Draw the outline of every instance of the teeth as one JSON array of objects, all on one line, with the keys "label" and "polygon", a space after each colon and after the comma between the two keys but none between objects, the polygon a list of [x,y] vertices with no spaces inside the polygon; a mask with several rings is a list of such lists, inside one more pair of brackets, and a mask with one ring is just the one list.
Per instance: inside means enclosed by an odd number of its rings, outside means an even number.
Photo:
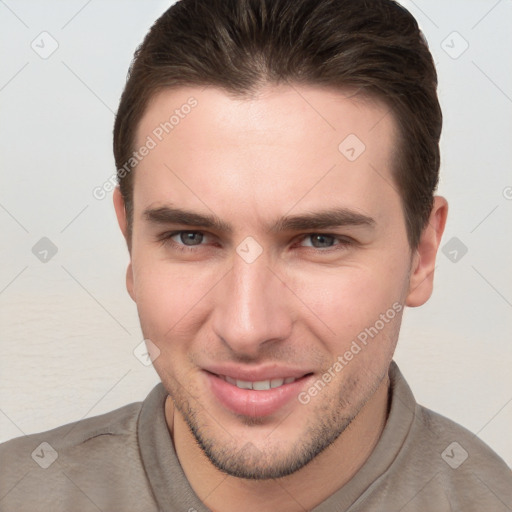
[{"label": "teeth", "polygon": [[236,381],[236,386],[242,389],[253,389],[253,383],[249,381],[237,380]]},{"label": "teeth", "polygon": [[234,379],[228,376],[224,376],[224,379],[229,383],[236,386],[241,389],[263,390],[267,390],[279,387],[284,384],[288,384],[294,382],[297,378],[289,377],[284,379],[282,378],[278,378],[270,380],[256,381],[253,382]]},{"label": "teeth", "polygon": [[266,390],[270,389],[271,385],[271,382],[268,380],[264,380],[266,381],[257,381],[252,383],[252,389],[257,390]]},{"label": "teeth", "polygon": [[[277,379],[272,379],[270,382],[270,388],[274,388],[282,386],[284,382],[284,379],[279,379],[279,378]],[[296,380],[292,378],[292,382],[294,380]]]}]

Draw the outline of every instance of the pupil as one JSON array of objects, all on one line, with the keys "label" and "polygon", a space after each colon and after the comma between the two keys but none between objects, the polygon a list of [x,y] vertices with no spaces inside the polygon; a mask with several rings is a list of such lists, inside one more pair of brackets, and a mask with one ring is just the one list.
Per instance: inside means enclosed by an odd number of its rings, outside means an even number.
[{"label": "pupil", "polygon": [[201,233],[195,232],[184,232],[180,234],[180,238],[183,244],[191,246],[192,245],[197,245],[201,243],[203,239],[203,235]]}]

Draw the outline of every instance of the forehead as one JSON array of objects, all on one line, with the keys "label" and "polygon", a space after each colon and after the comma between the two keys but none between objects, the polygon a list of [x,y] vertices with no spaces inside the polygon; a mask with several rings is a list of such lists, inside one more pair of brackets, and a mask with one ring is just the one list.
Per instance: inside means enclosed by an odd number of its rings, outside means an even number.
[{"label": "forehead", "polygon": [[254,219],[281,215],[293,209],[305,211],[322,207],[347,207],[376,216],[383,215],[386,205],[395,207],[399,201],[392,176],[392,167],[396,136],[396,129],[393,117],[383,103],[362,96],[353,90],[337,91],[318,87],[284,86],[266,86],[250,97],[235,97],[222,90],[211,87],[164,90],[152,98],[137,130],[136,149],[148,144],[152,147],[137,166],[134,182],[134,201],[136,210],[171,202],[185,208],[214,210],[217,215],[234,216],[242,221],[245,212]]}]

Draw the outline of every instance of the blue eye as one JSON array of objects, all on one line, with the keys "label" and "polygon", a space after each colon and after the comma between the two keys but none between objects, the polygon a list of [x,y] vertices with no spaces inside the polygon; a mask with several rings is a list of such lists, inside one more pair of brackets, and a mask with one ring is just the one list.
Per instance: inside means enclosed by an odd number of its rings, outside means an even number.
[{"label": "blue eye", "polygon": [[338,244],[339,242],[335,236],[326,234],[316,233],[314,234],[310,234],[305,237],[301,245],[308,247],[321,248],[329,248],[333,246]]},{"label": "blue eye", "polygon": [[179,244],[182,244],[188,246],[193,246],[200,245],[204,238],[204,234],[200,232],[196,231],[182,231],[175,234],[170,237],[170,239]]}]

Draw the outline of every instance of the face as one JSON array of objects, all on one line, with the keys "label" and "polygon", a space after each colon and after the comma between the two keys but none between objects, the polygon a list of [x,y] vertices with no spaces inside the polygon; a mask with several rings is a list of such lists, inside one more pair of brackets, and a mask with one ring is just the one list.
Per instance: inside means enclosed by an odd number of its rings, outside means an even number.
[{"label": "face", "polygon": [[[410,295],[414,262],[408,243],[401,201],[391,174],[396,137],[394,120],[384,105],[353,94],[311,87],[267,86],[252,98],[236,99],[215,88],[167,90],[154,97],[138,128],[136,147],[153,146],[139,163],[134,176],[134,213],[128,288],[137,305],[144,336],[159,349],[153,366],[203,450],[215,466],[232,475],[247,478],[272,478],[287,475],[303,467],[337,438],[373,395],[387,373],[397,339],[404,304]],[[124,222],[118,194],[117,200],[121,226]],[[164,124],[175,113],[171,128]]]}]

